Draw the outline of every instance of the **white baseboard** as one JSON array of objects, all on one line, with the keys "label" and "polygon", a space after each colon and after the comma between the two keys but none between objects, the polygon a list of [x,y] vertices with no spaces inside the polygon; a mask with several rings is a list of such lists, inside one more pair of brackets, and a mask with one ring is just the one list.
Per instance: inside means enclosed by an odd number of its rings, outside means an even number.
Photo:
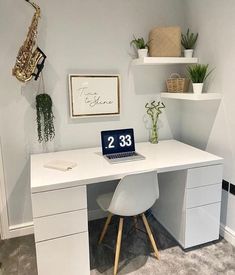
[{"label": "white baseboard", "polygon": [[8,238],[13,238],[27,235],[32,234],[34,233],[33,224],[33,222],[26,222],[28,223],[24,223],[11,226],[9,228]]},{"label": "white baseboard", "polygon": [[[25,223],[19,224],[12,226],[10,226],[7,238],[12,238],[19,237],[32,234],[34,233],[33,222],[29,222]],[[224,239],[230,243],[234,246],[235,246],[235,232],[229,228],[229,227],[222,224],[220,224],[220,235],[225,238]],[[88,212],[88,217],[89,221],[103,218],[107,217],[107,212],[102,211],[101,209],[96,209],[98,210],[92,210]]]},{"label": "white baseboard", "polygon": [[[8,236],[6,236],[7,239],[29,235],[34,233],[33,222],[34,221],[30,222],[14,225],[9,227]],[[106,217],[107,217],[107,213],[101,210],[102,209],[98,209],[96,210],[92,210],[88,212],[88,217],[89,221],[99,219]]]},{"label": "white baseboard", "polygon": [[222,224],[220,224],[220,234],[223,238],[224,236],[224,239],[230,243],[234,246],[235,246],[235,232],[229,228],[229,227]]}]

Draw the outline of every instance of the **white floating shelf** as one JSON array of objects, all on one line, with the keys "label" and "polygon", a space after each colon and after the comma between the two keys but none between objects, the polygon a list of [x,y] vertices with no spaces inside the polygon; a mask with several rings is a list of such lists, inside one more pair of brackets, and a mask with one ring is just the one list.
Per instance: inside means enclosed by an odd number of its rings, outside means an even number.
[{"label": "white floating shelf", "polygon": [[204,93],[200,94],[188,93],[175,93],[163,92],[162,94],[161,92],[161,97],[164,98],[176,99],[183,100],[201,101],[206,100],[219,100],[222,98],[222,94],[218,93]]},{"label": "white floating shelf", "polygon": [[198,58],[194,58],[176,57],[146,57],[142,58],[134,59],[132,64],[135,65],[155,65],[172,64],[193,64],[198,63]]}]

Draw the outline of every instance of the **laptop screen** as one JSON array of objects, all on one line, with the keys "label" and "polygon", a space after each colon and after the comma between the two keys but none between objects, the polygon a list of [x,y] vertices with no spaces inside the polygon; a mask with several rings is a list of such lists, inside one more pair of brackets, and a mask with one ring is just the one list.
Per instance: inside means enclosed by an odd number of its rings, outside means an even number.
[{"label": "laptop screen", "polygon": [[101,131],[102,151],[103,155],[118,153],[135,151],[134,133],[133,129],[121,129],[119,130]]}]

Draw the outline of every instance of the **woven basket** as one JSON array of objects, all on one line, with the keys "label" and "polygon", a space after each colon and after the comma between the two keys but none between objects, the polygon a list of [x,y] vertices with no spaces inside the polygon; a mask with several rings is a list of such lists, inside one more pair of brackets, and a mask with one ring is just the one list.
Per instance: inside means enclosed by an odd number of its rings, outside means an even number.
[{"label": "woven basket", "polygon": [[149,34],[149,56],[154,57],[180,57],[181,55],[181,31],[180,27],[175,26],[177,27],[157,27],[151,30]]},{"label": "woven basket", "polygon": [[167,91],[170,92],[176,93],[176,92],[180,93],[187,92],[188,90],[189,83],[189,79],[185,78],[183,78],[177,73],[172,73],[168,79],[166,81]]}]

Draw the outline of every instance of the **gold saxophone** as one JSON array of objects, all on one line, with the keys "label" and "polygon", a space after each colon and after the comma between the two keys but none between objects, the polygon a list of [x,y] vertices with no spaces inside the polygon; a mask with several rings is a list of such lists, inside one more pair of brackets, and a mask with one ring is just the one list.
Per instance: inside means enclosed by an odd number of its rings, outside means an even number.
[{"label": "gold saxophone", "polygon": [[32,77],[35,76],[35,80],[37,80],[44,66],[44,61],[45,63],[46,56],[41,50],[41,49],[36,46],[36,42],[38,22],[40,17],[40,7],[34,3],[28,0],[24,0],[31,4],[36,10],[32,19],[32,21],[27,34],[27,37],[20,49],[17,56],[15,65],[12,71],[12,73],[19,81],[24,82],[30,81]]}]

